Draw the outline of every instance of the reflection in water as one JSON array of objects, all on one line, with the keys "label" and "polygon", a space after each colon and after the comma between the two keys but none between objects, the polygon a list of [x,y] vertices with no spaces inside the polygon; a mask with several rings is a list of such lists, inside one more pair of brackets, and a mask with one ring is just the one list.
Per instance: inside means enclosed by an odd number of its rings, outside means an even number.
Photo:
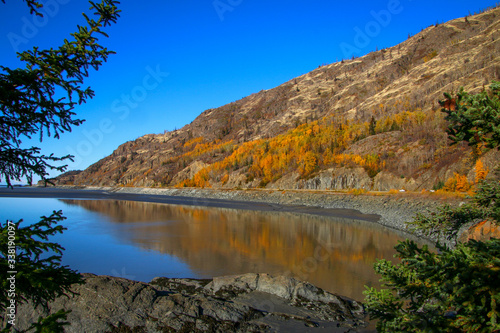
[{"label": "reflection in water", "polygon": [[328,291],[363,300],[364,285],[378,285],[379,276],[373,273],[373,264],[376,258],[390,259],[395,252],[393,248],[400,236],[390,230],[373,223],[350,219],[327,217],[281,212],[265,212],[159,204],[125,201],[101,200],[61,200],[67,204],[80,206],[88,210],[106,215],[113,226],[105,228],[120,240],[141,248],[171,255],[186,263],[198,278],[253,272],[285,273],[310,282]]}]

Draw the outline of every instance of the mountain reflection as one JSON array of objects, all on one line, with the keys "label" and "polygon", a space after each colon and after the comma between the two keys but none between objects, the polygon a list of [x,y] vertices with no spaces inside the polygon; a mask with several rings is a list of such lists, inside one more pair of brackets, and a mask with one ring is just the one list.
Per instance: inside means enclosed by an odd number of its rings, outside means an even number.
[{"label": "mountain reflection", "polygon": [[395,252],[393,248],[400,237],[395,233],[374,223],[351,219],[327,217],[283,212],[266,212],[160,204],[126,201],[104,200],[60,200],[67,204],[80,206],[87,210],[105,215],[112,225],[111,232],[121,240],[147,250],[156,251],[174,256],[188,264],[199,277],[208,277],[253,272],[286,273],[308,281],[329,291],[363,300],[363,285],[378,285],[378,276],[373,273],[373,263],[378,258],[390,259]]}]

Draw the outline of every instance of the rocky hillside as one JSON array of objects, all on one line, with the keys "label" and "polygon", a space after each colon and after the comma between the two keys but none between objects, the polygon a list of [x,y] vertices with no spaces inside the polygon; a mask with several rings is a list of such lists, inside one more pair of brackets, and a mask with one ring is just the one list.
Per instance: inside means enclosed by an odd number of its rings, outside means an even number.
[{"label": "rocky hillside", "polygon": [[448,179],[460,174],[473,181],[475,162],[479,159],[490,171],[500,160],[497,152],[473,152],[464,145],[449,146],[445,131],[446,125],[438,103],[444,92],[456,92],[462,85],[468,92],[477,92],[485,88],[491,81],[500,79],[500,7],[480,14],[429,27],[398,45],[357,58],[323,66],[270,90],[262,91],[221,107],[204,111],[191,123],[176,131],[144,136],[119,146],[113,153],[82,172],[61,177],[58,183],[115,186],[185,186],[239,188],[263,187],[274,188],[344,189],[357,188],[384,190],[404,188],[410,190],[429,189],[443,184]]}]

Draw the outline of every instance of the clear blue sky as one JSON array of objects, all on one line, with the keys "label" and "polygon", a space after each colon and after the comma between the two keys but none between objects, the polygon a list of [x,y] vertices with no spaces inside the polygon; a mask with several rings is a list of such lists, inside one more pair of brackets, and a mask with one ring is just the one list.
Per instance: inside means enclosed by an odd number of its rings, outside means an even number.
[{"label": "clear blue sky", "polygon": [[[76,163],[70,163],[69,169],[82,169],[108,155],[122,143],[150,133],[160,133],[182,127],[206,109],[223,105],[264,89],[270,89],[316,68],[322,64],[336,62],[353,54],[362,55],[379,48],[394,46],[432,24],[464,16],[486,7],[495,5],[496,1],[479,0],[471,1],[386,0],[382,1],[336,1],[316,0],[302,1],[226,0],[159,0],[139,1],[123,0],[121,17],[116,25],[107,29],[110,39],[101,39],[104,45],[117,52],[98,72],[93,72],[85,83],[95,89],[96,97],[75,110],[79,117],[87,120],[84,124],[63,135],[60,140],[45,139],[40,145],[45,153],[53,152],[61,156],[70,153],[76,155]],[[31,16],[23,1],[7,0],[5,5],[0,2],[0,64],[13,68],[21,65],[16,58],[16,51],[38,46],[46,48],[59,46],[76,29],[76,25],[85,23],[80,13],[89,10],[87,0],[45,0],[48,9],[44,20],[38,21]],[[355,38],[360,30],[370,33],[362,44]]]}]

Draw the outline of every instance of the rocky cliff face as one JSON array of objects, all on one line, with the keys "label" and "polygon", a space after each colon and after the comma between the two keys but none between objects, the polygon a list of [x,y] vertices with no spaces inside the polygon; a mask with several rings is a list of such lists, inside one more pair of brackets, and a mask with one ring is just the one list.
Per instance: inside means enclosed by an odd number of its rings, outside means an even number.
[{"label": "rocky cliff face", "polygon": [[304,332],[324,329],[333,332],[362,332],[367,324],[363,321],[364,313],[363,307],[355,301],[331,294],[306,283],[284,276],[271,276],[267,274],[250,274],[204,280],[156,278],[148,284],[120,278],[84,274],[86,283],[72,288],[78,294],[71,296],[62,296],[49,304],[50,311],[39,308],[34,309],[30,304],[24,304],[18,307],[16,328],[25,329],[40,316],[55,312],[61,308],[73,311],[67,316],[71,325],[66,327],[65,332],[276,332]]},{"label": "rocky cliff face", "polygon": [[[75,176],[60,178],[59,183],[70,184],[140,186],[172,186],[192,178],[186,185],[221,187],[258,187],[330,189],[362,188],[380,190],[395,188],[419,189],[429,188],[457,172],[467,175],[474,170],[469,148],[465,146],[448,147],[443,116],[439,111],[438,102],[444,92],[453,92],[462,86],[470,92],[480,91],[493,80],[500,79],[500,9],[496,8],[480,14],[429,27],[400,44],[365,56],[324,66],[270,90],[262,91],[221,107],[204,111],[190,124],[179,130],[157,135],[150,134],[123,144],[110,155]],[[363,162],[355,162],[354,156],[376,158],[377,164],[371,169]],[[305,151],[312,151],[311,170],[301,170]],[[294,152],[289,142],[299,132],[304,142],[294,143],[301,146]],[[241,159],[228,160],[239,149],[248,150]],[[273,151],[281,142],[288,142],[280,149],[296,154],[288,158],[285,152]],[[351,163],[340,163],[335,157],[342,155],[349,156]],[[202,182],[194,181],[195,174],[204,168],[206,174],[200,175]],[[286,165],[278,165],[278,160],[286,161]],[[266,167],[273,170],[266,176]],[[217,161],[224,164],[223,168],[216,165]],[[267,157],[274,159],[265,165]],[[328,150],[333,157],[326,159]],[[317,139],[323,133],[327,138]]]}]

